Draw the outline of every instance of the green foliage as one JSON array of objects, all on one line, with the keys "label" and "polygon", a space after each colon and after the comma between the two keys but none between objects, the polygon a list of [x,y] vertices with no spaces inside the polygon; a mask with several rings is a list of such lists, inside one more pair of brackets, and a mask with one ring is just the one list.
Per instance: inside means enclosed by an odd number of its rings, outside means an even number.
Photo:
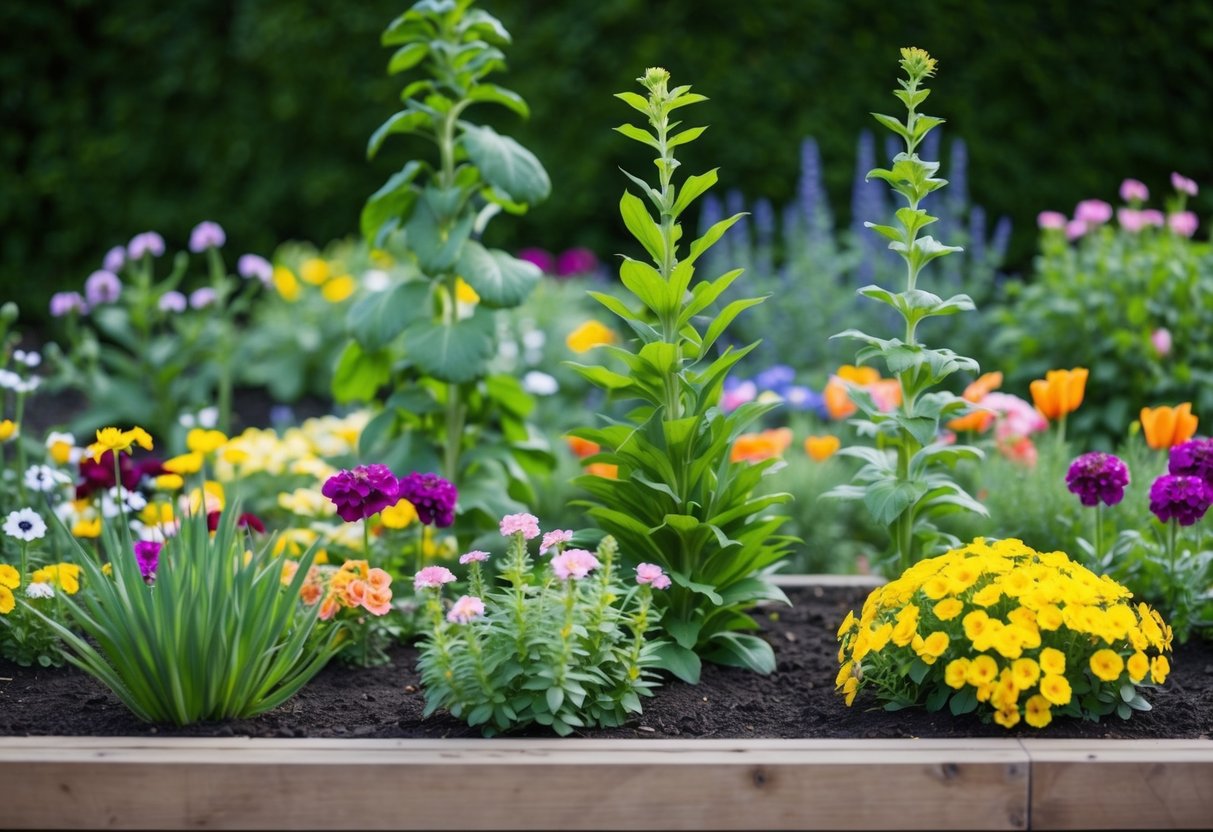
[{"label": "green foliage", "polygon": [[[616,542],[608,536],[597,547],[598,568],[586,577],[559,579],[550,560],[540,576],[533,569],[523,534],[513,534],[503,573],[508,585],[484,593],[480,562],[471,563],[471,596],[463,596],[452,609],[453,620],[445,618],[440,586],[425,591],[428,623],[420,651],[419,670],[426,690],[426,716],[442,707],[490,736],[538,723],[563,736],[577,728],[622,725],[628,715],[641,712],[640,697],[649,697],[658,681],[654,669],[660,644],[644,637],[659,618],[651,607],[653,595],[650,585],[622,587],[615,572]],[[483,615],[460,618],[461,606],[484,594]],[[563,544],[548,552],[552,559],[560,556]]]},{"label": "green foliage", "polygon": [[712,348],[738,314],[763,299],[745,297],[713,311],[713,304],[741,272],[734,270],[710,280],[694,281],[694,263],[740,216],[733,216],[714,225],[679,258],[680,214],[717,179],[715,170],[687,179],[680,190],[673,183],[675,148],[696,138],[705,128],[694,127],[674,132],[681,123],[670,119],[677,109],[705,100],[685,86],[669,90],[667,71],[651,68],[641,80],[649,97],[623,92],[618,97],[645,116],[647,129],[627,124],[617,131],[657,150],[658,186],[628,174],[658,214],[655,220],[644,200],[626,191],[619,205],[626,227],[650,256],[652,264],[624,257],[619,276],[631,295],[627,303],[601,293],[591,293],[632,330],[636,340],[627,346],[602,349],[624,373],[598,365],[573,365],[585,378],[617,400],[636,402],[624,419],[606,419],[606,426],[573,432],[601,446],[602,452],[589,460],[618,465],[618,480],[584,475],[575,482],[590,494],[589,513],[631,556],[662,565],[675,583],[666,597],[663,626],[674,642],[663,651],[664,666],[686,679],[698,679],[700,657],[768,673],[775,668],[770,645],[742,631],[757,627],[745,611],[758,601],[783,597],[760,573],[784,556],[789,539],[775,536],[784,519],[766,514],[767,508],[790,498],[785,493],[756,497],[754,491],[774,460],[751,465],[730,462],[732,441],[772,406],[750,403],[727,415],[716,408],[725,376],[752,347],[715,354]]},{"label": "green foliage", "polygon": [[[339,649],[337,627],[318,631],[316,609],[302,605],[298,597],[315,551],[304,554],[292,580],[283,582],[283,560],[272,554],[270,544],[255,546],[236,527],[237,507],[224,511],[215,535],[208,534],[206,517],[198,513],[184,520],[179,535],[170,539],[161,552],[154,582],[145,582],[125,531],[120,534],[108,523],[101,541],[113,574],[107,577],[96,554],[76,542],[76,556],[82,566],[84,592],[62,600],[73,629],[43,618],[62,638],[69,662],[96,678],[141,720],[184,725],[199,721],[251,717],[283,704],[313,677]],[[246,563],[246,547],[253,551]]]},{"label": "green foliage", "polygon": [[864,345],[857,354],[858,365],[880,358],[900,385],[903,399],[896,410],[885,414],[868,392],[852,386],[849,395],[866,417],[855,422],[861,433],[873,438],[875,447],[850,446],[840,452],[864,461],[852,485],[835,488],[826,496],[863,501],[878,524],[887,525],[902,571],[942,537],[930,518],[963,509],[984,515],[986,509],[971,497],[947,471],[961,459],[981,458],[978,448],[943,443],[939,438],[941,422],[966,412],[967,404],[959,397],[935,387],[956,372],[977,373],[977,363],[948,349],[928,347],[918,340],[917,327],[922,321],[973,309],[972,299],[962,293],[945,299],[916,286],[922,268],[932,260],[960,250],[918,233],[937,219],[918,207],[923,198],[947,184],[936,176],[940,163],[921,160],[916,151],[924,136],[943,120],[918,113],[916,108],[930,93],[919,85],[934,73],[935,61],[920,49],[903,49],[901,65],[907,77],[894,94],[907,106],[906,122],[878,114],[875,118],[904,140],[906,151],[895,156],[891,169],[875,168],[868,176],[886,181],[907,203],[896,212],[897,226],[866,224],[891,241],[888,246],[907,263],[905,290],[896,293],[873,284],[859,290],[859,294],[892,308],[905,321],[904,338],[883,339],[852,328],[834,336],[855,339]]}]

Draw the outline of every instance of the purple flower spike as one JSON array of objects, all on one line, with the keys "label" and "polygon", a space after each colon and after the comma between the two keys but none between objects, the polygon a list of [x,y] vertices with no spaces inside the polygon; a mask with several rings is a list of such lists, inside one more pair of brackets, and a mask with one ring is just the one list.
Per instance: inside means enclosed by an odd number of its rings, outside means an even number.
[{"label": "purple flower spike", "polygon": [[103,266],[104,270],[114,273],[119,272],[125,263],[126,257],[126,251],[124,247],[120,246],[115,246],[108,251],[103,260]]},{"label": "purple flower spike", "polygon": [[76,292],[59,292],[52,295],[49,304],[49,312],[54,317],[62,317],[73,312],[84,314],[87,310],[86,303],[82,295]]},{"label": "purple flower spike", "polygon": [[111,272],[100,270],[92,273],[85,282],[85,297],[90,307],[94,307],[98,305],[117,301],[121,294],[122,286],[120,279]]},{"label": "purple flower spike", "polygon": [[190,252],[201,253],[210,248],[219,248],[223,246],[226,240],[225,233],[221,226],[211,221],[202,221],[191,232],[189,243]]},{"label": "purple flower spike", "polygon": [[415,507],[419,518],[423,524],[432,524],[440,528],[448,527],[454,523],[454,511],[457,500],[457,491],[454,485],[436,474],[413,472],[400,480],[398,496],[407,500]]},{"label": "purple flower spike", "polygon": [[249,279],[257,278],[263,285],[270,285],[272,281],[273,268],[269,261],[257,254],[244,254],[237,260],[237,272],[242,278]]},{"label": "purple flower spike", "polygon": [[160,297],[158,301],[158,307],[160,311],[168,313],[182,313],[187,307],[187,300],[184,294],[178,291],[170,290]]},{"label": "purple flower spike", "polygon": [[1213,503],[1213,491],[1200,477],[1168,474],[1160,476],[1151,486],[1149,498],[1149,508],[1164,524],[1173,518],[1182,526],[1191,526],[1202,518]]},{"label": "purple flower spike", "polygon": [[338,515],[347,523],[370,517],[397,502],[402,494],[398,493],[398,481],[387,466],[380,464],[356,466],[353,470],[342,470],[327,480],[322,488],[322,494],[336,505]]},{"label": "purple flower spike", "polygon": [[158,233],[150,231],[138,234],[128,243],[127,252],[129,260],[138,260],[147,255],[158,257],[164,254],[165,246],[164,240]]},{"label": "purple flower spike", "polygon": [[160,542],[139,540],[134,543],[134,554],[144,580],[149,582],[154,580],[162,545]]},{"label": "purple flower spike", "polygon": [[1114,455],[1101,452],[1091,452],[1079,456],[1071,465],[1066,476],[1067,485],[1070,491],[1079,496],[1083,506],[1095,506],[1102,502],[1110,506],[1115,505],[1122,501],[1125,487],[1129,484],[1129,472],[1124,462]]},{"label": "purple flower spike", "polygon": [[1193,439],[1175,446],[1170,450],[1169,465],[1169,473],[1174,475],[1193,476],[1198,477],[1213,489],[1213,437],[1204,439]]}]

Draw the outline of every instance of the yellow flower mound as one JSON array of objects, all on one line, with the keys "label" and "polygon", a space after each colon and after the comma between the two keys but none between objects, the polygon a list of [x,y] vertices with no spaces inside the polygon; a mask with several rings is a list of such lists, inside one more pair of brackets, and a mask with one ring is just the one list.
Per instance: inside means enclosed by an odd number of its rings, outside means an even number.
[{"label": "yellow flower mound", "polygon": [[866,689],[893,708],[922,704],[932,711],[947,707],[956,715],[973,712],[1009,729],[1022,723],[1039,730],[1061,715],[1094,719],[1116,714],[1122,718],[1149,708],[1142,689],[1164,683],[1170,671],[1171,629],[1146,603],[1133,604],[1130,591],[1106,576],[1097,576],[1061,552],[1041,553],[1014,539],[990,542],[980,538],[967,545],[919,563],[869,595],[859,615],[848,613],[838,630],[840,671],[834,685],[849,705]]}]

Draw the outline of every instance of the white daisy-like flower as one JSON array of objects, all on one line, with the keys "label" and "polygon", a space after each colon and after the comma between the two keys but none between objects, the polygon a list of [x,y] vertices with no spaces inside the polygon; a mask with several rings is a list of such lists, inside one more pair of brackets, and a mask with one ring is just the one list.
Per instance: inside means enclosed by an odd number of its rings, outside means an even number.
[{"label": "white daisy-like flower", "polygon": [[28,468],[24,475],[24,483],[27,488],[38,493],[50,493],[71,482],[70,478],[64,474],[46,465],[33,465]]},{"label": "white daisy-like flower", "polygon": [[34,582],[27,585],[26,594],[29,598],[36,599],[53,598],[55,593],[52,585],[44,582]]},{"label": "white daisy-like flower", "polygon": [[555,394],[559,389],[559,384],[553,376],[542,372],[533,370],[526,373],[522,380],[522,388],[533,395],[546,396]]},{"label": "white daisy-like flower", "polygon": [[147,504],[146,498],[139,492],[123,489],[119,498],[118,488],[112,488],[102,495],[101,504],[101,513],[104,518],[109,519],[116,517],[124,511],[128,514],[136,514],[144,509]]},{"label": "white daisy-like flower", "polygon": [[39,514],[29,507],[12,512],[8,515],[3,525],[3,531],[9,536],[25,542],[29,542],[44,537],[47,530],[46,524]]}]

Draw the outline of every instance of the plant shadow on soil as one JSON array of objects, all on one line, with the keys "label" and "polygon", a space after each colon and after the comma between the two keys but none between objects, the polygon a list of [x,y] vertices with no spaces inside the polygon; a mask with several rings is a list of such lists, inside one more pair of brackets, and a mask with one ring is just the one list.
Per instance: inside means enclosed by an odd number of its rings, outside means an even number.
[{"label": "plant shadow on soil", "polygon": [[[1146,693],[1154,709],[1124,721],[1114,716],[1098,723],[1059,719],[1042,731],[1020,726],[1009,731],[971,715],[958,718],[917,708],[888,713],[863,695],[848,709],[832,686],[838,665],[834,630],[848,610],[862,605],[865,589],[812,587],[788,591],[794,605],[760,611],[763,634],[774,646],[778,661],[777,672],[765,677],[741,669],[707,666],[699,686],[670,680],[644,703],[644,712],[617,729],[579,731],[576,736],[588,738],[949,738],[990,737],[1104,738],[1209,738],[1213,731],[1213,643],[1196,639],[1176,647],[1171,678],[1163,688]],[[392,651],[392,664],[363,670],[334,661],[292,700],[258,718],[184,726],[150,726],[135,719],[101,684],[76,669],[22,668],[0,660],[0,735],[259,737],[395,738],[478,737],[480,732],[443,713],[422,720],[424,698],[415,669],[417,650],[401,644]],[[521,736],[548,736],[550,732],[538,727]]]}]

